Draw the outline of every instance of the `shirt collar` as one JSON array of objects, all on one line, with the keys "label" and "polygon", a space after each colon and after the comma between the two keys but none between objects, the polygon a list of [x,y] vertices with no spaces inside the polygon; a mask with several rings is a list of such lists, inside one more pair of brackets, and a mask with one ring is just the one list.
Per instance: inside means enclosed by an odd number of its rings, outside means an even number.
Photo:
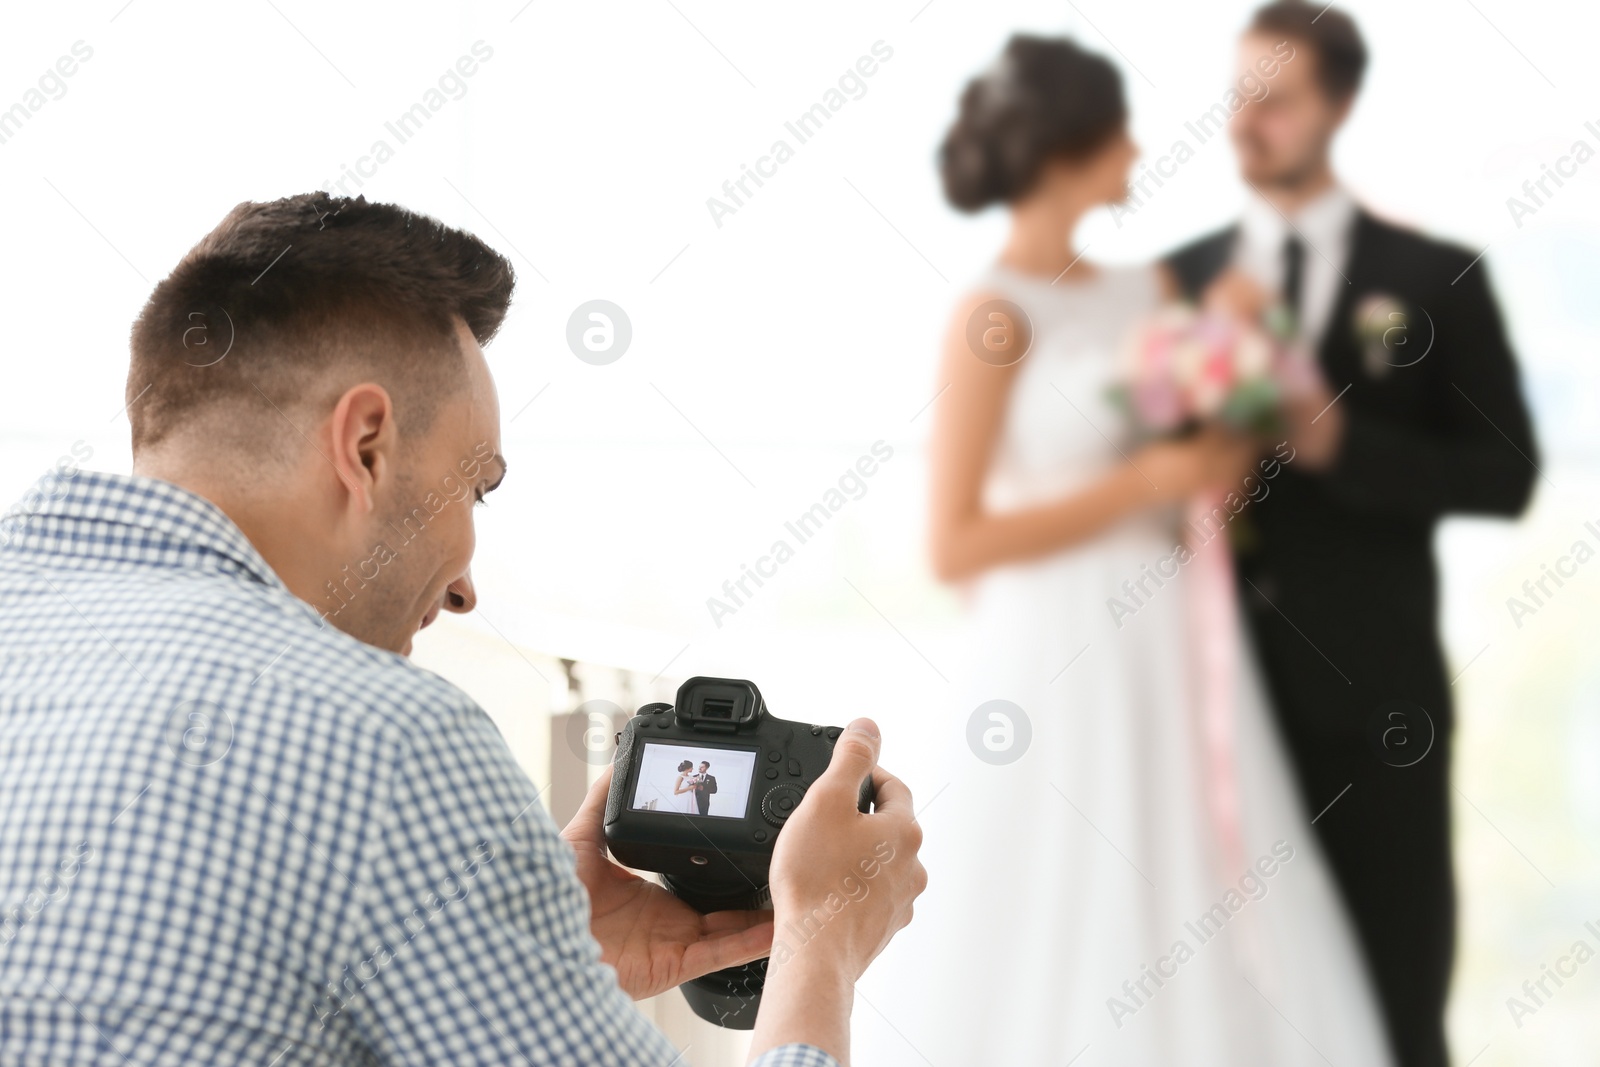
[{"label": "shirt collar", "polygon": [[76,559],[91,567],[122,563],[227,572],[286,593],[287,587],[238,526],[216,504],[178,485],[154,478],[74,469],[55,469],[46,473],[0,520],[0,548],[57,561]]},{"label": "shirt collar", "polygon": [[1287,237],[1291,234],[1290,223],[1313,249],[1338,249],[1342,247],[1356,216],[1357,204],[1344,188],[1336,184],[1312,201],[1304,205],[1288,220],[1274,205],[1258,194],[1252,194],[1247,201],[1241,219],[1241,235],[1248,246],[1266,251],[1279,253]]}]

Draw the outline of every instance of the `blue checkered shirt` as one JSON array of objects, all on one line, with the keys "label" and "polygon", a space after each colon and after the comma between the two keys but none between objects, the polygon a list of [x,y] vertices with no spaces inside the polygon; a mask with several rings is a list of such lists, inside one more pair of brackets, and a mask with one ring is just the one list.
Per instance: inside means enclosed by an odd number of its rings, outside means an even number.
[{"label": "blue checkered shirt", "polygon": [[[48,473],[0,522],[0,1065],[315,1065],[388,1064],[681,1065],[680,1053],[637,1011],[599,955],[573,857],[487,714],[445,680],[334,629],[291,593],[237,527],[209,501],[163,481],[66,469]],[[834,1059],[813,1047],[791,1045],[762,1057],[761,1067],[835,1067]]]}]

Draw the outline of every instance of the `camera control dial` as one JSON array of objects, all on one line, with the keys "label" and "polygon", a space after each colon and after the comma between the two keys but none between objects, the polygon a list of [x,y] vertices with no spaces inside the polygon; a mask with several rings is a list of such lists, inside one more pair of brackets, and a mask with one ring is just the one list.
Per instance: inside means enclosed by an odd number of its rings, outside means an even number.
[{"label": "camera control dial", "polygon": [[781,827],[798,806],[805,792],[804,788],[796,784],[786,783],[772,787],[763,797],[761,807],[763,816],[771,825]]}]

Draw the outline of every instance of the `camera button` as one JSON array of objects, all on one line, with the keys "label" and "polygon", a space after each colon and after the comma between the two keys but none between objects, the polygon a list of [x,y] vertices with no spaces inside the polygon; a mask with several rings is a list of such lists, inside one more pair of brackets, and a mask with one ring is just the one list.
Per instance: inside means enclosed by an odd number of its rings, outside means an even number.
[{"label": "camera button", "polygon": [[783,758],[781,752],[777,750],[770,750],[767,755],[768,760],[772,762],[778,762]]},{"label": "camera button", "polygon": [[777,778],[779,773],[777,768],[768,768],[765,773],[767,778],[772,779]]},{"label": "camera button", "polygon": [[838,727],[831,727],[826,730],[829,741],[834,741],[841,735],[842,729]]},{"label": "camera button", "polygon": [[768,833],[764,830],[756,830],[752,836],[757,843],[764,842],[768,839]]},{"label": "camera button", "polygon": [[780,827],[792,813],[804,794],[804,790],[797,785],[785,783],[774,787],[762,798],[762,815],[769,824]]},{"label": "camera button", "polygon": [[800,762],[796,759],[792,758],[788,760],[787,767],[788,774],[792,776],[800,776],[802,772],[802,768]]}]

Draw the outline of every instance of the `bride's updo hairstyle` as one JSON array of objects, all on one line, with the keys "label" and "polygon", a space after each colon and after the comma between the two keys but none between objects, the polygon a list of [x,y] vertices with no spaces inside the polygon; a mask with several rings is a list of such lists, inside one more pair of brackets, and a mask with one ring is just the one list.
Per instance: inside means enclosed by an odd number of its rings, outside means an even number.
[{"label": "bride's updo hairstyle", "polygon": [[953,207],[973,213],[994,203],[1012,202],[1029,191],[1046,163],[1053,159],[1079,160],[1091,156],[1125,126],[1127,111],[1120,74],[1105,58],[1084,50],[1069,39],[1014,34],[997,62],[985,73],[971,80],[961,95],[958,116],[938,152],[944,191]]}]

